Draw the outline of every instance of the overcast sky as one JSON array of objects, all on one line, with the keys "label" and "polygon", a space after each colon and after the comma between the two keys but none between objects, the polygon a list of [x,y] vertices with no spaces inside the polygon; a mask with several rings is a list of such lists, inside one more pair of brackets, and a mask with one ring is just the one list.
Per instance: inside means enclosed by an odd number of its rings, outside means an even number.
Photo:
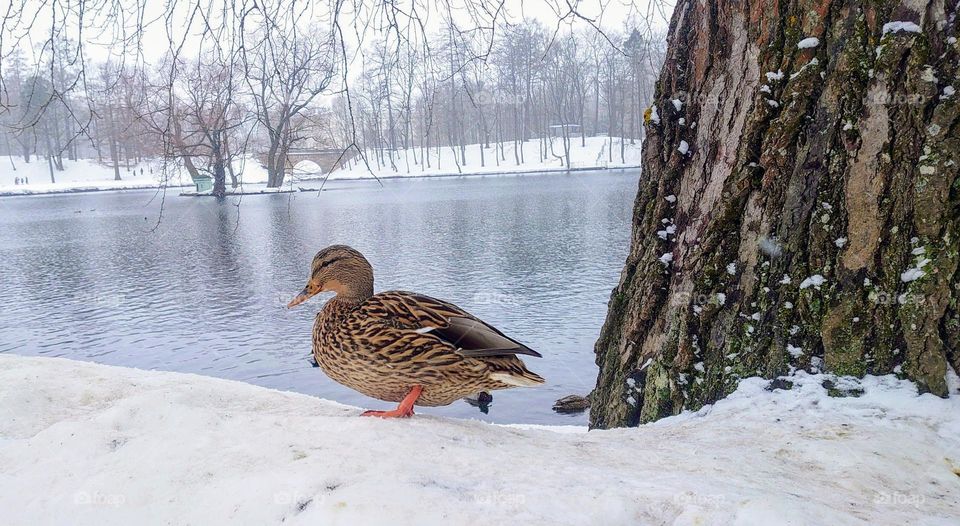
[{"label": "overcast sky", "polygon": [[[139,18],[143,20],[146,29],[140,37],[130,39],[141,43],[140,53],[147,62],[154,62],[171,48],[171,38],[177,48],[182,40],[184,56],[195,55],[200,43],[198,36],[203,28],[203,19],[192,10],[198,1],[204,6],[213,6],[215,11],[225,5],[219,0],[186,0],[164,2],[153,0],[115,0],[125,7],[126,23],[103,24],[104,17],[88,23],[82,37],[87,60],[101,61],[112,55],[116,56],[125,49],[129,52],[135,48],[118,45],[117,40],[130,35]],[[665,32],[673,6],[672,1],[648,0],[580,0],[574,3],[582,16],[594,19],[599,26],[615,30],[622,29],[627,20],[633,20],[656,31]],[[18,45],[34,60],[38,55],[38,50],[49,37],[51,20],[76,19],[76,5],[64,12],[54,12],[46,0],[15,0],[15,8],[24,5],[18,26],[12,31],[30,35]],[[470,12],[467,6],[476,6],[469,0],[400,0],[395,5],[408,12],[414,5],[429,34],[443,28],[449,12],[460,27],[474,27],[478,16]],[[567,10],[567,0],[506,0],[498,16],[499,23],[515,23],[525,18],[536,18],[551,29],[557,27],[559,19]],[[303,24],[314,23],[322,26],[330,24],[330,1],[318,1],[307,4]],[[365,45],[383,39],[376,30],[368,28],[358,36],[356,32],[344,36],[354,48],[361,38]],[[580,27],[588,27],[588,23],[569,16],[560,26],[562,31]],[[4,35],[2,52],[5,57],[16,44],[8,35]],[[71,39],[77,39],[79,35],[76,23],[70,25],[66,33]],[[351,14],[344,26],[352,26],[355,17]],[[33,25],[28,33],[23,32],[32,19]],[[195,15],[192,22],[187,24],[191,13]],[[242,5],[243,0],[238,0],[234,5]]]}]

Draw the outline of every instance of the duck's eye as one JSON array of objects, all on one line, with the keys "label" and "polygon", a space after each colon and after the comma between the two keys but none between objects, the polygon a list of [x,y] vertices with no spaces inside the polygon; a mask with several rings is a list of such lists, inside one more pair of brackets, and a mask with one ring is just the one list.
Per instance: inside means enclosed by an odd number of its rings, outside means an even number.
[{"label": "duck's eye", "polygon": [[317,268],[318,271],[329,266],[335,262],[340,260],[344,258],[340,257],[336,257],[332,259],[322,262]]}]

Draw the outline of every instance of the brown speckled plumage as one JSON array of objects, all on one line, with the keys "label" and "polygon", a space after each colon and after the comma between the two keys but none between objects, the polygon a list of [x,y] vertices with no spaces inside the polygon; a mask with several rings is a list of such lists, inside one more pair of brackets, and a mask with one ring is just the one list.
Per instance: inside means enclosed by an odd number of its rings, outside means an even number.
[{"label": "brown speckled plumage", "polygon": [[314,258],[311,280],[292,306],[321,291],[330,290],[338,293],[317,315],[313,331],[313,352],[318,364],[335,381],[376,399],[400,402],[416,384],[424,387],[415,405],[428,406],[447,405],[461,398],[485,391],[542,384],[544,379],[527,369],[516,354],[539,356],[536,352],[505,336],[501,332],[452,304],[416,293],[392,291],[372,295],[373,281],[372,268],[358,251],[339,244],[323,250]]}]

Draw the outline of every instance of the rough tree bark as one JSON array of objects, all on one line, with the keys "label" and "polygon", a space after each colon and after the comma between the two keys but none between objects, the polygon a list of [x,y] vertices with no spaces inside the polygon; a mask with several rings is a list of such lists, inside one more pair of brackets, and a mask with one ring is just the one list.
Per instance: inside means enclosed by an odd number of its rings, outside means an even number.
[{"label": "rough tree bark", "polygon": [[756,375],[772,377],[802,368],[851,375],[899,373],[915,381],[922,391],[946,396],[946,368],[960,366],[960,321],[958,255],[960,124],[958,97],[958,20],[955,2],[906,0],[902,2],[804,1],[719,1],[680,0],[671,21],[668,51],[647,121],[642,175],[635,204],[631,249],[595,351],[600,369],[591,416],[593,428],[634,425],[711,403],[732,391],[740,378]]}]

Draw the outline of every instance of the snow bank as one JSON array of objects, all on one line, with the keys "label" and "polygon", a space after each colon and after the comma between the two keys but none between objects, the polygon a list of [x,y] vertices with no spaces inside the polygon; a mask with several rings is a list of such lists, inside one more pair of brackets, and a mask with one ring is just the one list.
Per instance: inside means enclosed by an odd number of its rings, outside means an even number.
[{"label": "snow bank", "polygon": [[[467,163],[458,165],[459,147],[429,148],[427,152],[429,162],[424,162],[420,148],[394,151],[392,165],[388,155],[384,152],[384,160],[378,165],[373,151],[366,152],[369,170],[359,158],[355,158],[347,168],[334,170],[330,175],[330,179],[355,179],[372,178],[371,170],[378,177],[422,177],[426,176],[530,173],[566,170],[562,140],[554,137],[550,142],[545,158],[541,159],[539,139],[532,139],[519,144],[523,154],[523,162],[518,164],[519,151],[512,142],[504,143],[502,158],[495,143],[491,143],[489,148],[483,148],[483,165],[481,165],[480,144],[470,144],[465,147]],[[641,140],[631,145],[629,139],[625,140],[623,158],[620,152],[622,138],[588,137],[583,147],[580,136],[570,138],[570,168],[576,170],[619,168],[634,168],[640,166]]]},{"label": "snow bank", "polygon": [[[30,163],[25,163],[21,157],[0,156],[0,195],[21,195],[106,190],[157,188],[164,179],[160,164],[156,162],[146,162],[132,166],[129,170],[125,167],[120,167],[121,181],[115,181],[114,168],[91,159],[72,161],[64,159],[64,171],[54,171],[55,183],[51,183],[49,168],[47,161],[41,157],[32,157]],[[168,181],[169,186],[192,185],[191,179],[185,175],[173,174]],[[29,184],[16,184],[16,178],[29,180]]]},{"label": "snow bank", "polygon": [[[377,166],[373,151],[365,152],[373,173],[358,159],[353,160],[348,168],[335,170],[330,175],[329,179],[356,179],[402,177],[535,173],[567,170],[561,139],[552,139],[546,158],[541,159],[539,140],[533,139],[522,144],[523,163],[517,164],[513,142],[504,144],[504,158],[497,162],[498,150],[494,144],[484,150],[485,163],[481,167],[480,144],[466,145],[467,163],[458,166],[454,150],[447,147],[429,149],[429,163],[423,162],[420,149],[410,149],[393,152],[393,165],[385,155],[383,165]],[[121,171],[121,181],[115,181],[112,167],[92,160],[64,161],[65,171],[55,171],[56,184],[50,182],[49,168],[45,159],[34,157],[30,163],[24,163],[22,158],[0,156],[0,196],[60,193],[86,191],[159,188],[165,183],[169,187],[193,186],[192,178],[182,169],[171,169],[164,175],[159,162],[146,162]],[[619,168],[635,168],[640,166],[641,140],[631,144],[628,139],[624,145],[624,156],[620,154],[621,138],[588,137],[582,147],[580,137],[572,137],[571,141],[570,168],[576,170]],[[234,165],[241,183],[238,192],[264,192],[267,176],[266,169],[252,156]],[[323,178],[320,167],[311,161],[300,161],[288,174],[283,188],[295,190],[299,183]],[[15,178],[28,178],[29,184],[15,184]]]},{"label": "snow bank", "polygon": [[766,392],[763,380],[746,379],[735,394],[713,406],[634,429],[588,432],[570,427],[504,426],[419,415],[407,420],[388,421],[358,417],[360,410],[320,399],[194,375],[144,371],[48,358],[28,358],[0,354],[0,523],[5,525],[74,524],[556,524],[911,524],[946,524],[955,518],[960,495],[960,404],[957,397],[945,400],[928,395],[917,396],[913,385],[890,376],[863,380],[861,398],[828,398],[818,376],[797,376],[793,390]]},{"label": "snow bank", "polygon": [[[129,170],[124,166],[120,169],[121,180],[116,182],[113,167],[88,158],[72,161],[64,159],[64,171],[54,171],[55,183],[51,183],[48,162],[41,157],[33,157],[30,163],[25,163],[21,157],[0,156],[0,195],[21,195],[158,188],[164,185],[168,187],[191,187],[195,184],[185,169],[169,164],[164,171],[163,161],[151,160],[131,165]],[[252,157],[235,164],[235,170],[242,174],[241,181],[245,184],[257,185],[267,182],[267,171]],[[30,184],[16,184],[16,178],[26,178]]]}]

